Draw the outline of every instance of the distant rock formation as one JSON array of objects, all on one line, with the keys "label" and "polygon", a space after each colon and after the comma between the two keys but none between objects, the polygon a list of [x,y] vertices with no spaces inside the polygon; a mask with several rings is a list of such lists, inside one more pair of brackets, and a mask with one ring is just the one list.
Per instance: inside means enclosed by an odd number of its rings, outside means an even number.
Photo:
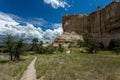
[{"label": "distant rock formation", "polygon": [[[64,32],[62,36],[61,37],[65,34],[66,34],[67,31],[67,33],[76,32],[74,33],[84,36],[82,37],[87,36],[90,38],[96,39],[100,42],[102,42],[105,46],[109,46],[108,45],[111,39],[113,39],[120,38],[120,2],[118,1],[114,2],[113,2],[106,6],[105,8],[97,10],[90,14],[78,14],[68,15],[64,15],[62,19],[63,22],[62,23],[63,30]],[[56,40],[60,38],[59,37],[55,40],[58,41],[60,40]]]},{"label": "distant rock formation", "polygon": [[70,32],[64,32],[64,34],[60,35],[62,36],[57,37],[53,44],[53,46],[57,46],[56,47],[60,45],[58,44],[62,44],[63,47],[69,47],[70,43],[72,47],[73,46],[76,46],[76,41],[79,40],[83,40],[83,37],[79,35],[74,32],[68,33]]}]

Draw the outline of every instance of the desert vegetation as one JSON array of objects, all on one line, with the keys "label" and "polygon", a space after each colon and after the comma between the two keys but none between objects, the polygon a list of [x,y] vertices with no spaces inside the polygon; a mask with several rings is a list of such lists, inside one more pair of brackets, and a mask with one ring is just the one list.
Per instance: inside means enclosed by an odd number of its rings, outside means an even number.
[{"label": "desert vegetation", "polygon": [[120,70],[119,65],[120,67],[120,55],[119,57],[113,54],[115,53],[108,51],[101,51],[97,53],[99,54],[88,54],[76,53],[76,52],[68,54],[64,53],[60,54],[46,55],[38,55],[38,58],[35,66],[37,71],[37,78],[44,78],[44,80],[118,80],[120,79],[119,75],[120,76],[119,72]]},{"label": "desert vegetation", "polygon": [[99,50],[100,46],[99,42],[97,40],[93,39],[85,39],[84,41],[78,40],[77,43],[80,48],[83,47],[85,48],[87,52],[91,53],[95,53]]},{"label": "desert vegetation", "polygon": [[20,59],[20,55],[24,52],[24,45],[25,47],[24,39],[24,35],[19,38],[21,39],[16,39],[10,34],[9,34],[5,37],[5,41],[6,47],[9,53],[10,59],[11,60],[15,60],[13,61],[18,60]]},{"label": "desert vegetation", "polygon": [[22,60],[18,62],[18,61],[15,62],[8,60],[9,56],[7,55],[0,55],[0,80],[19,80],[23,74],[23,73],[31,61],[32,61],[33,57],[33,56],[28,55],[30,56],[20,56],[23,57],[20,59]]},{"label": "desert vegetation", "polygon": [[119,57],[120,49],[120,40],[118,39],[111,40],[111,41],[107,49],[104,49],[104,45],[96,40],[92,39],[86,39],[83,41],[79,40],[76,42],[78,46],[74,47],[71,46],[67,48],[64,48],[62,44],[58,44],[58,46],[57,47],[52,45],[53,44],[49,44],[46,46],[45,47],[42,41],[39,42],[37,38],[33,38],[31,41],[31,44],[26,43],[26,39],[22,36],[18,39],[17,39],[11,35],[7,35],[5,38],[5,44],[0,47],[6,50],[2,52],[7,52],[0,55],[0,79],[5,80],[19,80],[30,62],[32,61],[34,56],[38,57],[37,58],[37,62],[36,60],[35,66],[37,77],[37,79],[43,78],[45,80],[118,80],[120,79],[119,75],[120,76],[119,72],[120,70],[119,65],[120,67],[120,55]]}]

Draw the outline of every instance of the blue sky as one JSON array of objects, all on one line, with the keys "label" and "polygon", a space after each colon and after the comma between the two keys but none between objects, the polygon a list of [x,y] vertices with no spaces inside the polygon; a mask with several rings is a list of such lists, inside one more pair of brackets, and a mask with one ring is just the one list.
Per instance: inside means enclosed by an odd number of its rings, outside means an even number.
[{"label": "blue sky", "polygon": [[[111,2],[113,0],[52,0],[51,1],[52,2],[48,4],[48,3],[46,2],[51,0],[1,0],[0,1],[0,11],[7,13],[8,13],[16,15],[20,17],[27,18],[35,17],[36,18],[43,18],[48,21],[51,22],[62,22],[62,18],[61,20],[62,15],[67,14],[76,14],[89,13],[97,9],[95,8],[99,5],[103,7]],[[55,4],[55,1],[67,2],[66,3],[68,4],[64,6],[66,7],[57,6],[59,7],[56,8],[52,7],[51,5],[53,2],[56,6],[58,4]]]},{"label": "blue sky", "polygon": [[[28,26],[32,26],[33,30],[34,29],[32,33],[31,34],[33,33],[33,37],[37,35],[35,33],[34,35],[34,30],[38,31],[39,33],[38,32],[37,36],[40,35],[45,40],[49,39],[51,40],[55,38],[57,36],[61,34],[62,34],[62,30],[61,26],[62,22],[62,16],[65,14],[87,14],[92,12],[97,9],[97,6],[106,7],[104,6],[112,2],[114,0],[0,0],[0,22],[4,22],[4,24],[0,24],[0,28],[2,26],[2,30],[1,28],[0,30],[0,34],[2,34],[4,33],[3,30],[6,25],[11,28],[11,32],[10,30],[11,33],[13,28],[23,27],[21,28],[25,27],[24,31],[25,29],[26,31],[26,26],[29,30]],[[39,32],[38,28],[41,29],[42,33]],[[8,24],[7,24],[7,21],[12,23]],[[20,32],[15,34],[20,34]],[[9,18],[9,20],[6,19]],[[50,35],[50,36],[48,35],[49,33]],[[17,30],[16,28],[15,30]],[[29,31],[28,29],[27,31]],[[26,33],[27,35],[27,32]]]}]

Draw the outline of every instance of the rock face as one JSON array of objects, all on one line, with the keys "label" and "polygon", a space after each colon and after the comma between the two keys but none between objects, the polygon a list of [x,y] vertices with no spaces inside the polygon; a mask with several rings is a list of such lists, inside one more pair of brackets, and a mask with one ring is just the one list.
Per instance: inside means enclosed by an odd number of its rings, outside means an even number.
[{"label": "rock face", "polygon": [[109,46],[108,45],[111,39],[113,39],[120,38],[120,3],[119,1],[117,2],[113,2],[105,7],[106,8],[100,9],[98,10],[93,12],[93,13],[87,15],[85,14],[68,15],[64,15],[62,19],[63,19],[63,23],[62,24],[64,33],[63,34],[66,32],[70,33],[73,32],[74,32],[78,34],[84,36],[82,37],[87,36],[91,38],[96,39],[100,42],[102,42],[105,46]]},{"label": "rock face", "polygon": [[69,33],[74,31],[75,32],[79,34],[84,34],[85,28],[87,28],[88,24],[88,15],[83,14],[85,15],[78,14],[80,15],[64,15],[63,17],[63,21],[62,19],[63,23],[62,25],[63,27],[63,31],[65,32],[69,32]]},{"label": "rock face", "polygon": [[56,37],[58,38],[54,41],[53,46],[57,46],[56,47],[60,44],[62,44],[62,46],[66,48],[67,47],[69,47],[69,45],[74,46],[78,45],[76,43],[77,40],[83,40],[83,37],[79,35],[74,32],[68,33],[70,32],[64,32],[64,34],[60,35],[62,36]]}]

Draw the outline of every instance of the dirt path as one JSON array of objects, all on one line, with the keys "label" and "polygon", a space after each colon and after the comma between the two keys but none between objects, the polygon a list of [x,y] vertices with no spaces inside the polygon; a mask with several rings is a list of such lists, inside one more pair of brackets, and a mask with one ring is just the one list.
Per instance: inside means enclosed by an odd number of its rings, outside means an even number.
[{"label": "dirt path", "polygon": [[35,64],[35,62],[37,58],[35,57],[34,59],[27,68],[24,73],[21,79],[19,80],[36,80],[36,71],[34,66]]}]

